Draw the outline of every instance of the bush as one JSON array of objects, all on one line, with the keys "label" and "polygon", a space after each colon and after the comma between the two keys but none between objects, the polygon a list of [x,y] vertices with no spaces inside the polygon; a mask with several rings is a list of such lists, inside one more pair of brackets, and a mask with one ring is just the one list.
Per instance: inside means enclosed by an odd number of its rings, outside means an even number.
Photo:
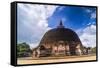
[{"label": "bush", "polygon": [[26,57],[30,56],[31,52],[30,46],[28,44],[24,43],[19,43],[21,44],[17,44],[17,57]]}]

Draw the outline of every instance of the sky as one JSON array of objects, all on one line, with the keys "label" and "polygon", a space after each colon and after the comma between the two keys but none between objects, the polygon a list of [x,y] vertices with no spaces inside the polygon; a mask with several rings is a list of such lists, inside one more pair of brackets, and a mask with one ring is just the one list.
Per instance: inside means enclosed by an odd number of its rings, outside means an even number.
[{"label": "sky", "polygon": [[60,21],[62,21],[64,26],[66,27],[64,28],[68,28],[74,30],[78,35],[83,45],[87,47],[95,47],[96,45],[96,8],[94,7],[87,7],[67,6],[51,5],[47,5],[31,4],[27,4],[19,3],[17,8],[17,43],[21,43],[25,42],[29,44],[31,48],[37,47],[41,39],[45,33],[46,32],[51,29],[56,28],[58,26]]}]

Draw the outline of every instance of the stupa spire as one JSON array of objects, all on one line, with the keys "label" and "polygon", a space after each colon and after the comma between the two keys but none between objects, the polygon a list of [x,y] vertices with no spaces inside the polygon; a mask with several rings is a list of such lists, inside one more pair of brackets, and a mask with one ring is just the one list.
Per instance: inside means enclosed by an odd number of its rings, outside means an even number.
[{"label": "stupa spire", "polygon": [[58,27],[59,28],[64,28],[64,26],[62,22],[63,21],[60,21]]}]

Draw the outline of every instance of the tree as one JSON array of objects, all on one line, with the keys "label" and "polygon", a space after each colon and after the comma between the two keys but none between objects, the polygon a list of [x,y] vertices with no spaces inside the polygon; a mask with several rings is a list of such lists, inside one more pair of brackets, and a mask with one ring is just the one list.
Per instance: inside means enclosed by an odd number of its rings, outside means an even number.
[{"label": "tree", "polygon": [[24,42],[24,43],[17,44],[17,57],[25,57],[30,56],[31,50],[29,45]]},{"label": "tree", "polygon": [[96,47],[93,47],[92,50],[93,53],[96,53]]}]

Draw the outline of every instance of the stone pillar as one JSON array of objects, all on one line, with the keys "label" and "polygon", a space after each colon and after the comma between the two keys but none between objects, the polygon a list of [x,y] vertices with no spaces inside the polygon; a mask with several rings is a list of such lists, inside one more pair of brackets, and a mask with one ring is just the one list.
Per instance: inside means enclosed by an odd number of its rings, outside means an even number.
[{"label": "stone pillar", "polygon": [[40,51],[40,46],[36,51],[36,55],[37,53],[36,57],[40,57],[41,52]]},{"label": "stone pillar", "polygon": [[50,45],[52,45],[52,56],[54,56],[56,54],[57,48],[56,44],[54,43]]},{"label": "stone pillar", "polygon": [[65,46],[66,50],[64,51],[66,51],[66,55],[70,55],[70,49],[68,44],[66,45]]},{"label": "stone pillar", "polygon": [[82,55],[82,52],[80,48],[80,44],[79,43],[76,47],[76,51],[75,49],[76,55]]}]

